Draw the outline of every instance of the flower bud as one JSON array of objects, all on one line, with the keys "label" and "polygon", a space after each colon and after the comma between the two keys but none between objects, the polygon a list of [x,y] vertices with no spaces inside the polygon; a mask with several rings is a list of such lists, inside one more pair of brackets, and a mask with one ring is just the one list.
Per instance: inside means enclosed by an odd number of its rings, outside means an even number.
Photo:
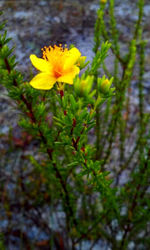
[{"label": "flower bud", "polygon": [[94,77],[92,76],[86,76],[83,74],[81,78],[77,77],[75,78],[74,85],[75,93],[76,91],[77,95],[82,97],[83,96],[87,96],[91,90],[92,89]]},{"label": "flower bud", "polygon": [[98,78],[98,87],[99,91],[103,94],[107,94],[109,91],[112,84],[113,78],[113,76],[110,80],[105,78],[105,76],[101,77],[103,78]]},{"label": "flower bud", "polygon": [[77,65],[80,69],[81,70],[86,67],[89,62],[90,61],[85,62],[87,57],[86,56],[82,56],[80,57],[79,57],[78,61],[76,63]]},{"label": "flower bud", "polygon": [[107,0],[100,0],[100,3],[104,4],[107,3]]}]

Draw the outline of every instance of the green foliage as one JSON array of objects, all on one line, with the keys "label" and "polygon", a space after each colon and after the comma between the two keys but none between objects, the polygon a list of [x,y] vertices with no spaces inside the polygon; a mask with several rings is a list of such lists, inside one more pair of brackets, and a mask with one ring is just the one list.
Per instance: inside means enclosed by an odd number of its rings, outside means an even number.
[{"label": "green foliage", "polygon": [[6,249],[5,246],[4,242],[4,238],[2,234],[0,234],[0,248],[1,250],[5,250]]},{"label": "green foliage", "polygon": [[[77,249],[79,243],[90,239],[92,243],[100,239],[113,249],[128,249],[129,243],[133,241],[135,245],[142,243],[143,249],[148,249],[150,245],[148,234],[148,223],[150,223],[150,207],[148,186],[150,170],[150,163],[149,136],[148,132],[149,126],[149,115],[145,114],[144,109],[143,78],[144,70],[145,48],[146,44],[142,37],[142,17],[144,1],[138,0],[139,15],[135,25],[133,37],[130,41],[126,55],[121,55],[119,41],[119,33],[115,16],[114,0],[109,0],[109,27],[105,26],[105,4],[101,4],[97,14],[97,20],[95,25],[94,46],[93,50],[95,55],[91,64],[81,77],[77,76],[74,80],[74,85],[71,89],[66,85],[63,92],[55,87],[49,91],[42,91],[33,89],[28,82],[24,82],[23,77],[15,68],[16,64],[15,57],[7,45],[9,41],[3,23],[0,27],[2,31],[0,38],[0,72],[1,84],[6,87],[9,97],[14,100],[21,112],[19,125],[37,140],[38,150],[42,156],[40,160],[36,160],[36,156],[27,156],[38,176],[43,182],[47,190],[46,196],[39,194],[33,205],[43,205],[45,197],[50,197],[47,202],[50,207],[54,207],[55,212],[60,209],[65,213],[65,222],[61,223],[64,239],[63,239],[66,249]],[[130,99],[129,90],[130,89],[137,57],[139,64],[138,86],[139,94],[139,112],[137,116],[137,136],[132,149],[127,155],[126,150],[128,146],[129,139],[132,135],[132,128],[128,130],[130,111]],[[114,56],[114,68],[112,73],[108,70],[105,61],[111,49]],[[37,187],[36,182],[33,186],[28,183],[27,187],[33,198]],[[128,176],[123,184],[118,181],[125,170],[128,170]],[[82,68],[86,66],[85,57],[79,63]],[[114,147],[116,147],[117,155],[117,161],[114,157]],[[89,137],[92,130],[94,134],[94,141]],[[140,233],[144,233],[144,237],[140,238]],[[1,249],[4,241],[0,240]],[[121,66],[122,74],[118,73]],[[53,227],[49,230],[53,234]],[[121,237],[117,238],[119,232]]]}]

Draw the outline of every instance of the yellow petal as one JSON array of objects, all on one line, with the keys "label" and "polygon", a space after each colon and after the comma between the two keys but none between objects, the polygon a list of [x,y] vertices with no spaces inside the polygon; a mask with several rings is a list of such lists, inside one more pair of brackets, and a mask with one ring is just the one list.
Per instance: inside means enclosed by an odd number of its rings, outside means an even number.
[{"label": "yellow petal", "polygon": [[47,61],[43,59],[39,58],[35,55],[31,54],[33,55],[30,55],[30,59],[34,67],[43,72],[47,72],[51,73],[51,69],[52,67],[50,63],[50,62]]},{"label": "yellow petal", "polygon": [[81,55],[80,51],[76,48],[75,47],[71,49],[68,51],[68,56],[66,58],[64,65],[64,70],[72,67],[77,61]]},{"label": "yellow petal", "polygon": [[55,78],[50,75],[46,73],[40,73],[38,74],[30,81],[30,85],[34,88],[38,89],[47,90],[51,89],[56,81],[56,78]]},{"label": "yellow petal", "polygon": [[80,71],[78,67],[77,66],[73,66],[75,67],[72,67],[70,71],[67,73],[66,73],[62,76],[58,78],[57,79],[58,82],[62,82],[70,84],[73,84],[73,80],[76,75],[79,74],[79,70]]}]

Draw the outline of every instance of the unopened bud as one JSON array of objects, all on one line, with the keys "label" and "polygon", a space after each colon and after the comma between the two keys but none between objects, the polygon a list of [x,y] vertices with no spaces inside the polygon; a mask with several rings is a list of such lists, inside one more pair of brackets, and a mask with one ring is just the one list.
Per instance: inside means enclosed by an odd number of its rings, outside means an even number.
[{"label": "unopened bud", "polygon": [[108,93],[112,84],[113,78],[109,79],[111,80],[105,78],[105,76],[102,77],[104,78],[99,78],[98,81],[98,87],[100,92],[104,94]]},{"label": "unopened bud", "polygon": [[83,56],[79,57],[79,58],[76,64],[80,69],[81,70],[86,67],[89,62],[90,61],[86,62],[85,62],[87,57],[86,56]]},{"label": "unopened bud", "polygon": [[75,90],[77,94],[78,95],[82,97],[83,96],[87,96],[91,90],[93,85],[93,80],[94,80],[93,76],[89,76],[85,77],[83,74],[81,78],[77,77],[75,80],[74,85]]},{"label": "unopened bud", "polygon": [[107,0],[100,0],[100,3],[104,4],[107,3]]},{"label": "unopened bud", "polygon": [[111,85],[111,84],[110,80],[107,79],[103,81],[101,85],[101,89],[107,92],[109,89]]}]

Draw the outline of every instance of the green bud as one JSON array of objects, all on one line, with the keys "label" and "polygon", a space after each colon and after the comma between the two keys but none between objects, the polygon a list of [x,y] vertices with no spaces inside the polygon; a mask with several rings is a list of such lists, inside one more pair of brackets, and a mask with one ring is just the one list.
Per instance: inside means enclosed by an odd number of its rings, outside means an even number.
[{"label": "green bud", "polygon": [[74,87],[76,94],[81,97],[85,96],[89,96],[88,95],[90,92],[92,88],[93,84],[94,77],[92,76],[85,76],[84,74],[80,77],[82,78],[77,77],[75,78]]},{"label": "green bud", "polygon": [[103,94],[107,94],[109,91],[113,81],[113,76],[110,80],[106,78],[105,77],[104,75],[102,78],[98,78],[98,86],[99,92],[101,92]]},{"label": "green bud", "polygon": [[85,62],[87,57],[85,56],[81,56],[80,58],[79,56],[78,62],[77,60],[76,64],[80,69],[81,70],[86,67],[89,63],[89,61]]},{"label": "green bud", "polygon": [[100,3],[105,4],[107,3],[107,0],[100,0]]}]

